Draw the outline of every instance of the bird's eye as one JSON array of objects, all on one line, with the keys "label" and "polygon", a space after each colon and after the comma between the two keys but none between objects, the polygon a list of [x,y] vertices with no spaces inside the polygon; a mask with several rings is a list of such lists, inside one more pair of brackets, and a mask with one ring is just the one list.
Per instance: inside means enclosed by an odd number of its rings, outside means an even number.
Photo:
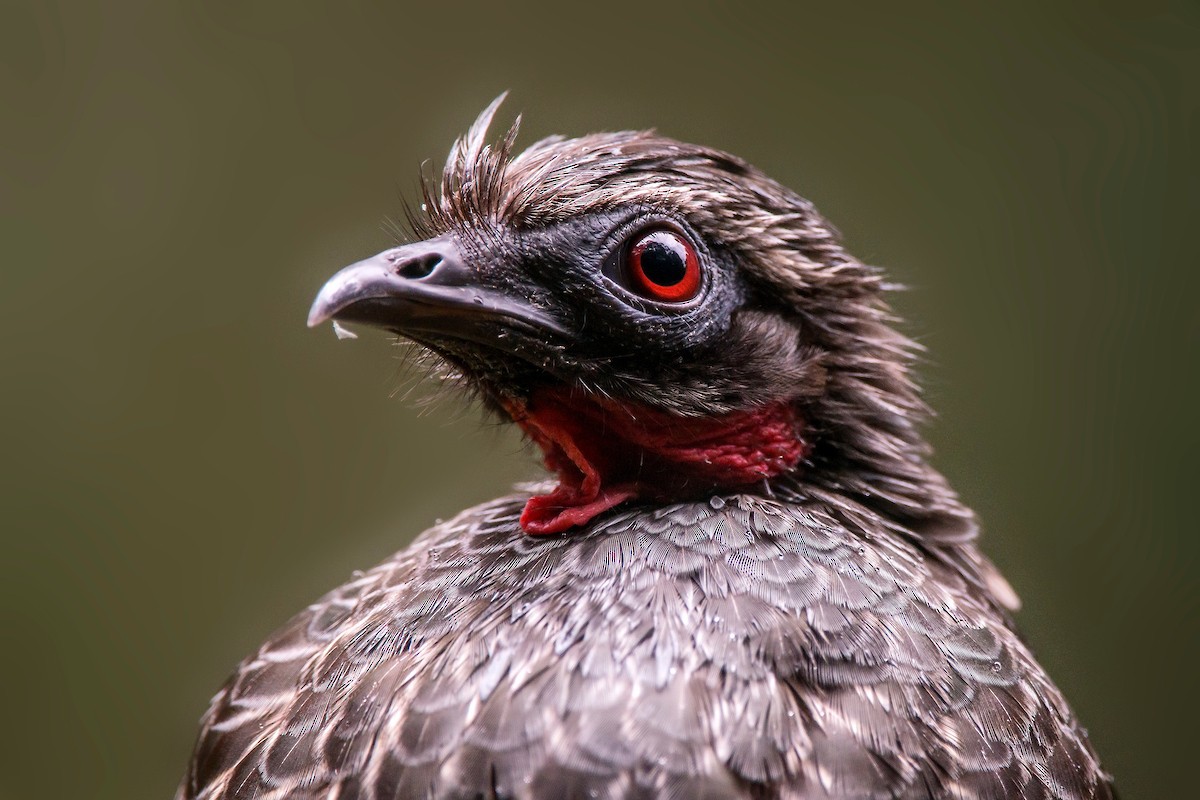
[{"label": "bird's eye", "polygon": [[692,244],[681,234],[667,228],[658,228],[632,237],[626,246],[624,262],[626,277],[631,289],[651,300],[670,303],[686,302],[696,296],[701,286],[701,270],[698,256]]}]

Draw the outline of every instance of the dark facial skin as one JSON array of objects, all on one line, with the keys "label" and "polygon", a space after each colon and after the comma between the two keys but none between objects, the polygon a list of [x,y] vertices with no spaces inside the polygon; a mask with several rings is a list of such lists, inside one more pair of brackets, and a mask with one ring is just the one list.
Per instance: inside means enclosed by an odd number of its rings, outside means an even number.
[{"label": "dark facial skin", "polygon": [[[640,208],[620,208],[589,214],[547,226],[525,229],[499,224],[461,228],[443,236],[439,247],[420,242],[380,254],[394,284],[380,290],[383,294],[339,307],[314,305],[314,319],[330,317],[379,325],[423,343],[460,369],[493,401],[501,397],[522,398],[539,385],[561,384],[686,415],[747,408],[787,397],[803,384],[798,375],[814,367],[804,353],[796,321],[768,307],[744,279],[733,256],[713,237],[706,237],[678,217]],[[697,295],[680,302],[664,302],[646,297],[621,269],[631,242],[657,229],[669,230],[694,250],[701,278]],[[431,325],[436,298],[422,297],[419,305],[395,300],[413,295],[424,284],[446,284],[438,257],[453,251],[461,268],[451,279],[486,299],[473,307],[452,297],[443,303],[444,319]],[[489,314],[494,304],[508,304],[513,314]]]}]

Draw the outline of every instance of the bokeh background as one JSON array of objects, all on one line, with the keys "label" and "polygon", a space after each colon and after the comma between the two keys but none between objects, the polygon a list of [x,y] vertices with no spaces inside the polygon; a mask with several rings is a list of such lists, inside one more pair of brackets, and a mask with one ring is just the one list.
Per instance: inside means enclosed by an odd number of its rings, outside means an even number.
[{"label": "bokeh background", "polygon": [[818,3],[562,4],[225,2],[3,3],[0,7],[0,527],[1,798],[169,798],[188,757],[197,718],[231,666],[296,609],[404,544],[424,526],[537,473],[531,456],[511,432],[484,427],[452,400],[423,415],[405,399],[396,348],[380,335],[346,343],[302,325],[312,295],[332,270],[391,244],[383,224],[415,190],[418,163],[442,158],[454,136],[502,89],[513,90],[504,114],[525,112],[524,143],[547,134],[642,126],[735,151],[813,199],[843,230],[853,250],[912,288],[895,300],[930,354],[921,371],[939,418],[931,430],[940,465],[986,523],[986,546],[1027,603],[1019,621],[1045,664],[1067,693],[1128,798],[1193,796],[1197,718],[1196,372],[1200,327],[1197,250],[1200,14],[1193,3],[1005,3],[995,9]]}]

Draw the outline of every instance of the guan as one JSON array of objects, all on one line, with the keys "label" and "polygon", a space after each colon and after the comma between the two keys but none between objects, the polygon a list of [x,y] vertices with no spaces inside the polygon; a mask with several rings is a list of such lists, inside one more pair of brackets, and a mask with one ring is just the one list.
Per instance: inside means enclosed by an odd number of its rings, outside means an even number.
[{"label": "guan", "polygon": [[856,260],[812,204],[733,155],[640,131],[548,138],[515,152],[516,124],[496,142],[487,133],[498,99],[454,145],[439,182],[425,181],[423,208],[411,214],[415,240],[341,270],[319,291],[308,322],[359,323],[392,331],[433,353],[445,377],[465,383],[491,411],[517,424],[540,449],[555,482],[480,505],[424,532],[405,550],[310,605],[239,665],[206,714],[178,800],[305,800],[663,798],[1110,798],[1114,793],[1081,724],[1013,626],[1016,595],[978,548],[976,518],[933,467],[922,427],[928,415],[911,375],[916,346],[896,329],[881,271]]}]

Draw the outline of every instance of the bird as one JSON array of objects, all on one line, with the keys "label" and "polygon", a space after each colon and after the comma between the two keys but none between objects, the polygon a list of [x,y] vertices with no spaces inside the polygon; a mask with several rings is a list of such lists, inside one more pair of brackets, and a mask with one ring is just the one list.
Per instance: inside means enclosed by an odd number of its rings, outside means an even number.
[{"label": "bird", "polygon": [[295,616],[238,666],[207,710],[176,800],[637,799],[1111,798],[1115,791],[1083,726],[1014,626],[1017,595],[980,548],[978,520],[933,465],[924,429],[931,414],[913,377],[920,355],[887,301],[894,288],[881,269],[856,259],[814,205],[735,155],[643,130],[547,138],[517,151],[520,116],[501,136],[489,133],[503,94],[454,142],[440,177],[423,176],[420,207],[409,207],[410,240],[338,272],[319,290],[308,324],[363,325],[398,334],[433,359],[440,379],[466,388],[489,413],[516,424],[541,454],[548,478],[430,527],[396,555],[342,585]]}]

